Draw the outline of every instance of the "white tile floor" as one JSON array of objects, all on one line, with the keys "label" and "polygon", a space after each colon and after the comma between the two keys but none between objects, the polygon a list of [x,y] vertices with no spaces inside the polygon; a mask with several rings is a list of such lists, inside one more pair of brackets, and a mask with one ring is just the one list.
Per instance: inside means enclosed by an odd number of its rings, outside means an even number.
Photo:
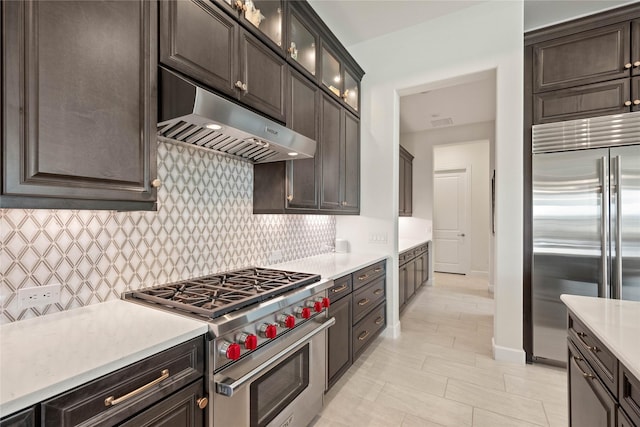
[{"label": "white tile floor", "polygon": [[519,365],[496,362],[491,358],[491,338],[493,334],[493,300],[487,289],[487,282],[476,278],[436,273],[434,286],[421,289],[401,316],[402,332],[400,339],[380,337],[365,352],[325,397],[325,407],[313,427],[336,426],[428,427],[437,426],[517,427],[541,426],[567,427],[567,404],[566,375],[564,370],[540,365]]}]

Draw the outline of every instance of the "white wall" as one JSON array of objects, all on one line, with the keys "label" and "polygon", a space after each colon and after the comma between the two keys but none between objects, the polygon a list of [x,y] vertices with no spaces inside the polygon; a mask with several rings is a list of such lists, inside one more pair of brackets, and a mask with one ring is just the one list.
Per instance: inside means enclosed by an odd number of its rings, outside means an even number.
[{"label": "white wall", "polygon": [[[349,50],[367,73],[362,81],[361,145],[361,217],[341,217],[337,219],[337,236],[348,238],[354,251],[393,253],[393,258],[388,267],[388,333],[393,336],[399,334],[397,274],[399,123],[399,96],[424,90],[431,83],[471,73],[495,69],[497,82],[496,149],[497,188],[496,287],[495,291],[496,309],[494,337],[496,359],[525,363],[522,347],[522,181],[523,6],[522,1],[489,1],[453,14],[352,46]],[[388,233],[389,239],[385,244],[369,243],[370,233]]]},{"label": "white wall", "polygon": [[[455,169],[471,168],[467,172],[471,174],[471,188],[469,188],[471,205],[468,212],[470,229],[465,231],[470,244],[470,273],[487,277],[489,272],[490,226],[490,184],[489,161],[489,141],[481,141],[456,144],[437,145],[433,147],[433,172]],[[433,178],[428,184],[433,185]]]}]

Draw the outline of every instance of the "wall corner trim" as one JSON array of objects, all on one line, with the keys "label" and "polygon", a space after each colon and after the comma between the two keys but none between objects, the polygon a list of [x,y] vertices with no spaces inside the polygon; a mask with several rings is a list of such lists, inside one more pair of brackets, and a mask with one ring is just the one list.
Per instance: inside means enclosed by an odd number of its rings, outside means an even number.
[{"label": "wall corner trim", "polygon": [[494,343],[496,338],[492,337],[492,342],[493,356],[494,360],[504,362],[508,362],[523,365],[526,363],[526,355],[523,349],[518,349],[507,347],[500,346]]}]

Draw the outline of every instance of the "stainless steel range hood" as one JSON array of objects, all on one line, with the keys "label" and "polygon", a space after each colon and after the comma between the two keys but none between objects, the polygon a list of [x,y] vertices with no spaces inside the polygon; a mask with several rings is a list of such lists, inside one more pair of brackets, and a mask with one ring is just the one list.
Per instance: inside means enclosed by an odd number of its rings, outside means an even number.
[{"label": "stainless steel range hood", "polygon": [[311,139],[215,94],[192,81],[162,67],[159,68],[160,107],[159,111],[158,134],[168,139],[199,146],[219,152],[236,156],[255,163],[262,163],[296,159],[313,158],[316,148],[316,142]]}]

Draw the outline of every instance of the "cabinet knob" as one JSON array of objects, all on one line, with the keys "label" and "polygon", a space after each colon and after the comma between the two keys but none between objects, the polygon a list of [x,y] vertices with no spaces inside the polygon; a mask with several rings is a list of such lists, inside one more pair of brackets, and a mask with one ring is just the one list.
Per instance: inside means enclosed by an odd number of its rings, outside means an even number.
[{"label": "cabinet knob", "polygon": [[204,409],[207,407],[208,403],[208,398],[206,397],[202,397],[197,400],[197,404],[200,409]]},{"label": "cabinet knob", "polygon": [[624,105],[627,106],[631,106],[632,104],[632,102],[630,101],[625,101]]},{"label": "cabinet knob", "polygon": [[239,80],[235,83],[235,87],[244,91],[247,91],[247,84],[242,82]]},{"label": "cabinet knob", "polygon": [[287,198],[287,199],[290,203],[293,199],[295,197],[292,195],[288,195]]},{"label": "cabinet knob", "polygon": [[637,99],[633,101],[633,104],[636,105],[640,105],[640,99]]},{"label": "cabinet knob", "polygon": [[630,69],[632,67],[632,63],[627,63],[624,65],[625,69]]},{"label": "cabinet knob", "polygon": [[347,206],[347,201],[342,201],[341,204],[343,206]]},{"label": "cabinet knob", "polygon": [[151,186],[155,188],[159,188],[162,184],[161,180],[157,178],[151,182]]},{"label": "cabinet knob", "polygon": [[637,62],[634,62],[633,66],[636,67],[640,67],[640,61],[635,61]]}]

